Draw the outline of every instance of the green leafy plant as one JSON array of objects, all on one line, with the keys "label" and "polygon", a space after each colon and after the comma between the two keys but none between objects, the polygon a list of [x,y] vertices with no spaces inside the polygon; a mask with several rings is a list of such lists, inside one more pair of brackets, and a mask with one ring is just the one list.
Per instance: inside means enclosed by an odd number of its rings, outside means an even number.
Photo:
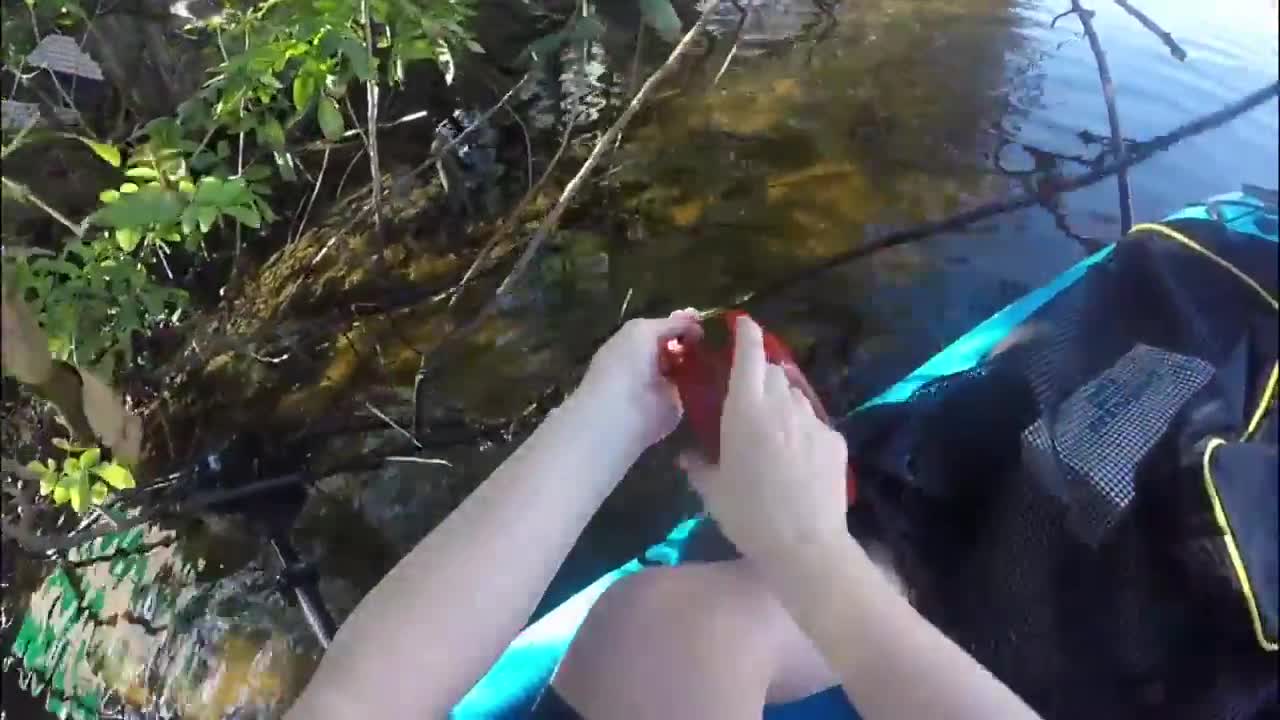
[{"label": "green leafy plant", "polygon": [[38,316],[49,340],[50,351],[56,358],[109,372],[133,362],[133,337],[165,323],[177,322],[187,305],[187,295],[184,291],[159,284],[138,261],[110,238],[100,237],[70,242],[56,257],[34,256],[11,260],[12,274],[7,280],[15,283]]},{"label": "green leafy plant", "polygon": [[93,506],[102,505],[110,495],[111,489],[121,490],[135,487],[135,480],[129,469],[113,461],[103,461],[100,448],[80,448],[72,446],[64,440],[55,440],[55,444],[69,453],[59,465],[54,459],[48,459],[43,463],[34,460],[26,466],[39,475],[40,494],[51,498],[56,505],[69,504],[78,514]]}]

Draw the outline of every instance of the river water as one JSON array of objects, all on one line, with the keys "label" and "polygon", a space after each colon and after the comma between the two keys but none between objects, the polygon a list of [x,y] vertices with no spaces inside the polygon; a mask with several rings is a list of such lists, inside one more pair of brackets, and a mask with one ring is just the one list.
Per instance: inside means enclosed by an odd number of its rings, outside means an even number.
[{"label": "river water", "polygon": [[[888,230],[930,220],[1082,171],[1105,150],[1108,122],[1093,53],[1073,15],[1051,22],[1069,3],[1001,0],[867,0],[820,7],[807,0],[742,0],[746,18],[724,2],[691,54],[630,127],[534,272],[526,302],[465,356],[435,391],[442,400],[484,416],[510,415],[555,380],[619,317],[643,308],[722,306]],[[278,718],[319,654],[296,610],[281,604],[254,565],[226,558],[254,554],[151,530],[130,539],[133,561],[77,559],[74,581],[52,574],[31,602],[23,650],[29,663],[63,642],[73,648],[56,666],[23,673],[23,685],[70,698],[106,699],[112,713],[143,712],[145,717]],[[828,403],[843,409],[902,374],[974,323],[1120,233],[1117,182],[1112,178],[1057,200],[836,269],[749,306],[798,348]],[[1094,0],[1094,24],[1110,65],[1123,136],[1146,140],[1276,80],[1278,49],[1276,0],[1144,3],[1142,8],[1186,49],[1181,61],[1118,5]],[[452,467],[421,467],[326,479],[295,536],[304,554],[321,559],[322,591],[339,616],[459,500],[439,487],[473,484],[511,449],[499,443],[451,454]],[[1280,184],[1277,105],[1274,100],[1217,129],[1181,143],[1129,172],[1135,221],[1159,218],[1183,205],[1248,183],[1273,188]],[[644,547],[691,507],[662,452],[642,463],[593,523],[548,594],[544,608]],[[625,87],[663,59],[671,47],[649,35],[638,54],[626,11],[600,3],[608,28],[591,77],[607,90],[601,118],[614,118]],[[7,717],[29,717],[13,698],[5,692]]]}]

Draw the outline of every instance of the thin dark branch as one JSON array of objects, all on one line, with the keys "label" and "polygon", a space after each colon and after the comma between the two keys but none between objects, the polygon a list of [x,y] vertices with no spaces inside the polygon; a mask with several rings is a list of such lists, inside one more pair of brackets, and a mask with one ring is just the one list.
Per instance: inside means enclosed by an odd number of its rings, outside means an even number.
[{"label": "thin dark branch", "polygon": [[[372,75],[366,82],[366,110],[368,150],[371,174],[372,202],[374,221],[374,229],[380,241],[385,244],[386,238],[383,222],[382,197],[382,181],[378,148],[378,81],[376,75]],[[374,53],[373,30],[368,0],[361,0],[360,8],[368,62],[371,68],[376,61]]]},{"label": "thin dark branch", "polygon": [[1266,86],[1238,100],[1134,147],[1123,160],[1113,159],[1088,172],[1043,184],[1038,192],[1029,192],[1004,200],[987,203],[936,221],[893,232],[848,251],[837,254],[753,293],[747,299],[755,301],[771,296],[798,284],[807,282],[829,270],[883,250],[908,244],[946,232],[957,230],[996,216],[1041,204],[1048,197],[1060,195],[1092,185],[1149,159],[1180,142],[1222,125],[1280,95],[1280,81]]},{"label": "thin dark branch", "polygon": [[719,70],[712,81],[712,85],[715,86],[727,70],[736,54],[740,46],[742,32],[749,15],[749,9],[745,7],[737,0],[732,0],[734,6],[739,13],[739,18],[733,36],[733,43],[728,53]]},{"label": "thin dark branch", "polygon": [[1130,4],[1127,0],[1115,0],[1113,1],[1162,41],[1168,49],[1173,57],[1180,61],[1184,61],[1188,54],[1171,35],[1144,13]]},{"label": "thin dark branch", "polygon": [[1114,84],[1103,48],[1092,23],[1094,12],[1083,8],[1078,0],[1072,0],[1072,7],[1080,21],[1086,35],[1095,58],[1105,100],[1112,143],[1111,149],[1120,168],[1116,176],[1119,196],[1121,231],[1126,234],[1132,226],[1132,202],[1127,172],[1124,163],[1126,152],[1117,109]]},{"label": "thin dark branch", "polygon": [[1062,19],[1071,15],[1076,14],[1079,10],[1074,7],[1056,15],[1051,21],[1050,26],[1051,29],[1055,27],[1057,22]]},{"label": "thin dark branch", "polygon": [[453,290],[449,304],[450,308],[455,304],[464,289],[498,243],[509,234],[528,205],[538,194],[549,179],[568,146],[576,119],[575,115],[567,123],[559,146],[540,178],[525,194],[501,223],[477,254],[474,260]]},{"label": "thin dark branch", "polygon": [[556,204],[548,214],[509,274],[499,286],[498,295],[504,295],[512,290],[541,246],[556,228],[575,195],[609,148],[613,147],[623,130],[656,87],[670,75],[679,60],[691,45],[693,38],[697,36],[716,5],[711,3],[671,52],[667,59],[645,82],[619,117],[600,138],[592,152],[577,173],[566,186]]}]

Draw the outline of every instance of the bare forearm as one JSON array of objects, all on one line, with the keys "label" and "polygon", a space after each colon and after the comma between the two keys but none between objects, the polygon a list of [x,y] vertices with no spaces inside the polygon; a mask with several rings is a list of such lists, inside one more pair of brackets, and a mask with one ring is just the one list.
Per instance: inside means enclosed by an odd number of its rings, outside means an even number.
[{"label": "bare forearm", "polygon": [[872,563],[863,550],[852,539],[809,553],[791,553],[789,562],[767,563],[765,571],[780,600],[825,656],[861,715],[869,720],[928,717],[961,720],[1035,718],[1036,714],[1009,689],[914,610]]},{"label": "bare forearm", "polygon": [[292,718],[350,717],[354,711],[379,717],[444,717],[455,702],[479,679],[523,625],[585,524],[629,467],[639,451],[586,432],[617,423],[583,399],[572,398],[558,410],[452,514],[399,563],[360,604],[342,627]]}]

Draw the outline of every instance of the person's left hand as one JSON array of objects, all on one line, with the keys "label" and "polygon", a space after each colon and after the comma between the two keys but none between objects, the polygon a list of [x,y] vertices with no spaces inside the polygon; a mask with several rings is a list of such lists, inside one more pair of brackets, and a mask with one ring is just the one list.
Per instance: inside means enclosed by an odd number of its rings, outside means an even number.
[{"label": "person's left hand", "polygon": [[576,394],[604,411],[609,427],[601,429],[608,434],[623,433],[625,437],[617,438],[637,453],[664,438],[674,430],[683,414],[677,390],[659,371],[659,349],[665,342],[677,337],[692,338],[701,336],[697,310],[686,309],[673,312],[665,319],[632,319],[622,326],[595,354]]}]

